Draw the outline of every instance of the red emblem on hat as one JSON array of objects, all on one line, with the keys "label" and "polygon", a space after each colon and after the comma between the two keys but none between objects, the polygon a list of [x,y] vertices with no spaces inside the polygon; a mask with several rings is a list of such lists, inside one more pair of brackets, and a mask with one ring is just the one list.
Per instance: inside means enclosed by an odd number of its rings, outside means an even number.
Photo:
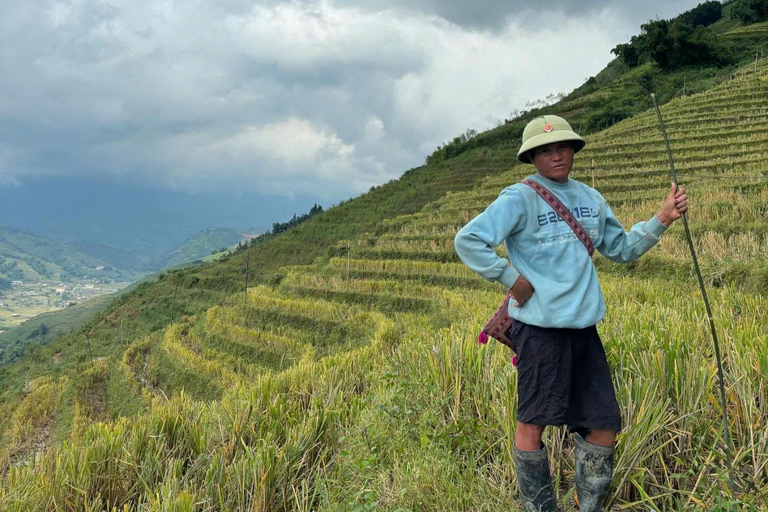
[{"label": "red emblem on hat", "polygon": [[549,133],[553,131],[553,129],[552,125],[548,124],[545,124],[543,128],[544,132]]}]

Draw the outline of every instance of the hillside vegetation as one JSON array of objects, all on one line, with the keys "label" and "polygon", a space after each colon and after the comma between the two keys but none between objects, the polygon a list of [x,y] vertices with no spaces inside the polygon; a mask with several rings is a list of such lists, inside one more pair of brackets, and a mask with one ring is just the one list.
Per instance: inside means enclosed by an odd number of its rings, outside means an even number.
[{"label": "hillside vegetation", "polygon": [[3,226],[0,230],[0,277],[10,280],[44,282],[66,282],[76,278],[96,278],[107,281],[129,280],[135,277],[135,273],[111,267],[103,261],[78,250],[69,245],[42,238],[23,230]]},{"label": "hillside vegetation", "polygon": [[212,250],[216,250],[225,249],[238,244],[244,239],[244,236],[231,229],[225,228],[212,228],[202,230],[189,237],[185,242],[157,259],[153,266],[158,269],[179,265],[202,258],[211,254]]},{"label": "hillside vegetation", "polygon": [[[123,307],[145,299],[148,307],[113,308],[91,325],[85,354],[74,336],[60,340],[25,360],[25,375],[15,366],[3,369],[5,383],[43,369],[46,349],[73,350],[56,371],[30,380],[19,393],[10,384],[0,409],[0,463],[6,476],[0,497],[3,509],[118,510],[506,510],[517,493],[511,455],[516,403],[516,381],[507,350],[498,344],[477,345],[476,332],[501,299],[503,290],[480,279],[458,261],[452,246],[454,234],[510,184],[533,172],[531,166],[509,165],[512,148],[502,148],[485,171],[444,174],[467,182],[415,211],[373,223],[364,233],[330,220],[364,212],[377,191],[324,213],[271,241],[235,255],[221,267],[169,274],[154,289],[166,289],[162,310],[144,286],[122,300]],[[712,346],[680,225],[673,226],[652,251],[636,263],[623,267],[596,256],[610,313],[600,326],[626,426],[619,438],[612,505],[639,510],[723,510],[727,490]],[[663,108],[680,176],[691,197],[690,220],[710,291],[725,359],[730,425],[736,449],[735,466],[742,504],[761,510],[768,501],[768,321],[764,315],[768,277],[768,68],[747,66],[734,78],[704,93],[673,100]],[[625,227],[656,214],[669,186],[665,150],[652,112],[646,112],[588,137],[587,149],[578,154],[574,178],[596,185]],[[558,494],[567,510],[572,510],[572,444],[561,428],[547,434]],[[313,262],[279,252],[303,229],[312,231],[323,257]],[[260,265],[259,281],[246,290],[215,288],[216,279],[240,282],[245,256]],[[103,325],[139,325],[138,316],[154,328],[136,329],[118,352]],[[282,266],[269,267],[261,257],[272,254]]]},{"label": "hillside vegetation", "polygon": [[[500,126],[479,134],[465,134],[441,146],[428,156],[426,165],[408,171],[401,177],[317,215],[306,214],[274,225],[271,234],[251,240],[259,245],[246,254],[240,253],[202,269],[169,272],[170,279],[144,287],[128,297],[115,302],[107,313],[112,320],[106,322],[101,315],[48,350],[35,352],[23,365],[6,369],[5,379],[0,379],[0,393],[16,395],[29,380],[52,371],[59,373],[74,370],[68,362],[84,357],[86,332],[92,340],[98,340],[95,350],[102,355],[123,351],[122,345],[115,347],[112,341],[128,335],[135,339],[161,328],[185,314],[190,314],[214,305],[229,294],[242,289],[247,265],[252,281],[271,283],[279,267],[288,264],[306,264],[327,256],[329,248],[342,239],[358,236],[375,229],[380,222],[398,215],[413,213],[450,191],[457,192],[467,190],[485,176],[503,172],[516,162],[515,156],[524,125],[535,116],[550,113],[564,115],[581,134],[593,133],[650,108],[649,92],[654,91],[661,102],[707,90],[732,79],[740,62],[754,62],[754,55],[768,53],[768,38],[741,39],[731,47],[731,63],[724,65],[700,64],[664,70],[650,62],[640,62],[634,68],[618,59],[552,106],[548,101],[535,101],[529,111],[516,111]],[[734,8],[745,4],[742,15],[761,17],[759,7],[767,0],[737,0],[726,3],[720,11],[722,18],[706,27],[716,37],[743,26],[734,16]],[[687,23],[711,22],[713,2],[707,2],[669,21],[683,20]],[[53,354],[65,349],[64,365],[52,368],[50,363]],[[89,248],[93,254],[116,256],[104,247]],[[222,253],[206,259],[218,260]]]},{"label": "hillside vegetation", "polygon": [[[61,279],[67,281],[73,276],[63,268],[73,268],[73,259],[87,273],[99,275],[101,280],[109,282],[111,278],[140,279],[118,293],[108,293],[66,308],[50,311],[54,306],[41,308],[43,312],[26,308],[19,324],[3,332],[3,327],[8,327],[0,310],[0,366],[23,357],[31,346],[45,344],[82,326],[92,320],[94,316],[112,306],[115,299],[132,290],[141,283],[157,281],[156,274],[148,274],[151,269],[164,269],[168,272],[201,264],[203,259],[217,259],[229,254],[241,243],[245,244],[244,235],[227,228],[202,229],[172,250],[151,261],[149,257],[140,257],[103,244],[87,242],[71,242],[66,244],[50,241],[20,230],[7,228],[0,230],[0,269],[10,269],[10,276],[25,283],[25,288],[13,290],[12,280],[0,277],[0,299],[5,299],[6,310],[12,301],[30,291],[49,290],[49,299],[52,291],[51,285],[62,285]],[[38,252],[42,252],[40,248],[47,248],[50,264],[46,267],[39,257],[25,253],[20,244],[11,245],[1,237],[3,232],[16,234],[14,240],[21,237]],[[104,264],[107,259],[128,265],[119,269]],[[49,269],[43,274],[31,270],[40,267]],[[94,254],[104,254],[105,260],[94,260]],[[82,267],[87,262],[103,269]],[[217,254],[212,257],[212,250]]]}]

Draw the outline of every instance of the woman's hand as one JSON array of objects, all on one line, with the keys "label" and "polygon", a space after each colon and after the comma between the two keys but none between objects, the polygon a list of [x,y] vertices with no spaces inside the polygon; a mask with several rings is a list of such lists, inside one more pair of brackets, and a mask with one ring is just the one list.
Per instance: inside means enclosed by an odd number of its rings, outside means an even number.
[{"label": "woman's hand", "polygon": [[515,307],[522,307],[526,301],[527,302],[534,292],[534,289],[529,281],[524,278],[525,277],[520,276],[511,288],[512,296],[515,301]]}]

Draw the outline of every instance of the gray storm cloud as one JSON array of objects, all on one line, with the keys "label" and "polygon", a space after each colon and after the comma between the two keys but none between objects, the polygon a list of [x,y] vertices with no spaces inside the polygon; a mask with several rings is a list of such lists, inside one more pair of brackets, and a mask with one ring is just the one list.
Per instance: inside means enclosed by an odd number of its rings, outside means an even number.
[{"label": "gray storm cloud", "polygon": [[138,1],[116,0],[97,2],[17,2],[4,7],[0,33],[0,186],[36,176],[91,176],[187,190],[218,188],[281,194],[311,193],[323,197],[341,198],[384,182],[419,164],[437,145],[469,128],[485,129],[528,100],[576,87],[608,62],[610,49],[650,16],[672,16],[696,3],[590,3],[585,9],[574,2],[547,3],[546,15],[532,22],[533,3],[416,1],[402,2],[271,3]]},{"label": "gray storm cloud", "polygon": [[[535,26],[540,29],[547,29],[547,14],[563,14],[567,16],[575,16],[581,19],[598,14],[607,8],[619,12],[636,25],[657,16],[662,18],[675,16],[681,12],[695,6],[697,2],[674,0],[651,0],[643,2],[628,0],[600,0],[589,2],[574,0],[557,0],[546,2],[524,1],[476,0],[470,2],[463,0],[336,0],[333,5],[359,8],[366,11],[377,11],[396,10],[410,14],[434,16],[444,19],[458,26],[475,29],[504,30],[511,20],[522,24]],[[275,1],[267,4],[271,6],[278,5],[283,2]]]}]

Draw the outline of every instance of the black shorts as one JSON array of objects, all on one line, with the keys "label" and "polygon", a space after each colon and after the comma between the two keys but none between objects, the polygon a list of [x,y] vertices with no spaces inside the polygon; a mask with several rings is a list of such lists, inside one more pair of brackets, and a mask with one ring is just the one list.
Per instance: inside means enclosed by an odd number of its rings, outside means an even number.
[{"label": "black shorts", "polygon": [[604,349],[595,326],[582,329],[546,328],[526,324],[515,319],[507,332],[515,342],[518,359],[518,421],[538,425],[568,425],[569,430],[598,429],[621,431],[621,418]]}]

